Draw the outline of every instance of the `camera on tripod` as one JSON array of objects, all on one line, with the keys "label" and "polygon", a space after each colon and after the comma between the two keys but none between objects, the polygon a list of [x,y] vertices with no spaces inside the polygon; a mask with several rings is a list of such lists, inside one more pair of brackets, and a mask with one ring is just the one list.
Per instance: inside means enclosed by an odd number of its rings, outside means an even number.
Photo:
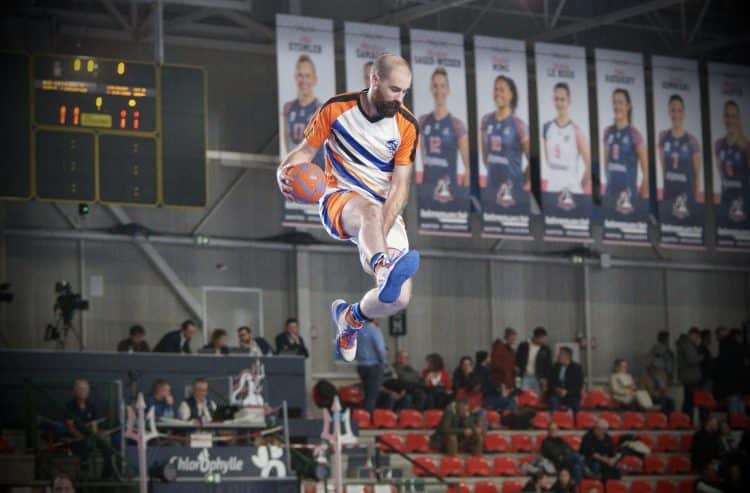
[{"label": "camera on tripod", "polygon": [[51,340],[62,341],[70,330],[74,330],[72,322],[76,311],[81,311],[88,310],[89,306],[89,301],[82,298],[82,294],[74,292],[70,284],[66,281],[60,281],[55,283],[55,292],[57,296],[53,309],[56,317],[56,323],[47,325],[45,333],[45,340]]}]

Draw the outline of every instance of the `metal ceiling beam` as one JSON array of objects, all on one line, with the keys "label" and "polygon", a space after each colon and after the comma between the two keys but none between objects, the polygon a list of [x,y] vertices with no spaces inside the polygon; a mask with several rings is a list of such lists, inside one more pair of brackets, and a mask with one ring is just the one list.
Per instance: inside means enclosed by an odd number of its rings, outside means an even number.
[{"label": "metal ceiling beam", "polygon": [[393,24],[400,25],[407,24],[417,19],[436,14],[448,9],[461,6],[470,3],[475,0],[437,0],[428,4],[413,6],[384,15],[372,18],[367,20],[368,23]]},{"label": "metal ceiling beam", "polygon": [[703,5],[699,13],[696,21],[694,26],[687,39],[687,44],[692,43],[698,33],[706,14],[712,0],[705,0]]},{"label": "metal ceiling beam", "polygon": [[[245,12],[249,12],[251,7],[250,3],[244,0],[164,0],[165,6],[172,6],[193,7],[231,10]],[[130,3],[130,1],[135,1],[141,4],[153,4],[154,0],[112,0],[118,3]]]},{"label": "metal ceiling beam", "polygon": [[716,39],[692,45],[686,48],[681,54],[685,56],[699,56],[712,51],[719,49],[738,46],[750,43],[750,32],[745,32],[744,34],[739,36],[726,38]]},{"label": "metal ceiling beam", "polygon": [[558,4],[553,15],[549,25],[550,28],[554,28],[556,25],[560,17],[562,11],[566,3],[566,0],[559,0]]},{"label": "metal ceiling beam", "polygon": [[105,8],[120,26],[124,31],[132,32],[134,26],[131,26],[129,22],[126,20],[122,14],[114,4],[112,0],[99,0]]},{"label": "metal ceiling beam", "polygon": [[173,17],[169,19],[165,19],[164,26],[165,24],[165,29],[178,29],[216,14],[216,12],[210,9],[198,9],[184,14]]},{"label": "metal ceiling beam", "polygon": [[683,0],[655,0],[627,8],[618,10],[599,16],[566,25],[531,37],[532,41],[549,41],[579,33],[594,28],[599,28],[625,19],[634,17],[654,11],[663,9],[680,3]]},{"label": "metal ceiling beam", "polygon": [[219,13],[219,15],[237,24],[246,28],[253,33],[258,33],[270,40],[275,40],[275,29],[267,26],[253,19],[246,15],[233,11],[223,11]]}]

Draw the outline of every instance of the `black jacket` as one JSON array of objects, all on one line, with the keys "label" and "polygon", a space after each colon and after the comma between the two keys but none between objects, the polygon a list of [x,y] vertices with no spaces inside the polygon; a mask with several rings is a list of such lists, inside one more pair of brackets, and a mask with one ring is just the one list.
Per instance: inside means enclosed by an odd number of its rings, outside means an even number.
[{"label": "black jacket", "polygon": [[175,330],[164,335],[154,348],[153,352],[174,353],[191,353],[190,344],[190,339],[186,340],[181,349],[180,345],[181,335],[181,330]]},{"label": "black jacket", "polygon": [[549,388],[552,389],[559,387],[564,388],[567,392],[567,396],[576,398],[580,398],[583,382],[583,373],[581,365],[575,362],[571,361],[566,368],[563,382],[559,380],[561,364],[559,363],[554,364],[549,375]]},{"label": "black jacket", "polygon": [[302,336],[298,336],[299,342],[293,342],[286,331],[278,334],[275,340],[276,346],[276,354],[294,354],[303,356],[307,358],[309,353],[304,343]]},{"label": "black jacket", "polygon": [[[550,348],[546,345],[542,345],[538,351],[535,366],[535,377],[542,379],[548,379],[552,365],[552,357]],[[518,347],[516,354],[516,366],[519,368],[522,378],[525,374],[525,370],[527,365],[529,354],[529,342],[524,340]]]}]

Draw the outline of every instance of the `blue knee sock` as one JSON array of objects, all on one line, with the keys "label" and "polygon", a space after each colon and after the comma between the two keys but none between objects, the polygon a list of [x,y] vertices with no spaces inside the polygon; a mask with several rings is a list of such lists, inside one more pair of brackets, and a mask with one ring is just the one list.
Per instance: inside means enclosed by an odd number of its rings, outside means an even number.
[{"label": "blue knee sock", "polygon": [[377,265],[384,257],[384,253],[380,252],[374,254],[370,260],[369,264],[374,272]]},{"label": "blue knee sock", "polygon": [[353,318],[357,321],[362,323],[372,320],[368,318],[362,313],[362,312],[360,308],[359,303],[354,303],[356,304],[351,305],[351,313]]}]

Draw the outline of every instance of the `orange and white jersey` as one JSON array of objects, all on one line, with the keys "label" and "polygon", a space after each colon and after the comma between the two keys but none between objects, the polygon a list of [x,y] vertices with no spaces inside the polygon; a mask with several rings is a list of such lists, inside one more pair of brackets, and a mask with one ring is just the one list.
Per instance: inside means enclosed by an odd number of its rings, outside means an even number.
[{"label": "orange and white jersey", "polygon": [[411,166],[416,156],[419,132],[416,118],[402,105],[394,117],[390,118],[377,117],[371,118],[366,115],[360,103],[361,92],[339,94],[328,100],[312,117],[305,131],[306,143],[317,148],[324,145],[326,161],[325,171],[328,189],[352,190],[373,201],[381,203],[387,198],[394,166]]}]

